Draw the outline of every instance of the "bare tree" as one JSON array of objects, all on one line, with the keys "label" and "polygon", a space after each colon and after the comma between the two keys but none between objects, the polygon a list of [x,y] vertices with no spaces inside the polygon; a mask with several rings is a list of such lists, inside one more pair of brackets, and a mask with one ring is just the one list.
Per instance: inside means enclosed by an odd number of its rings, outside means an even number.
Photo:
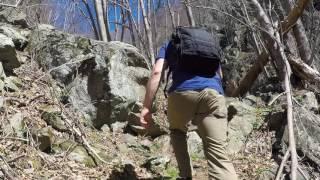
[{"label": "bare tree", "polygon": [[191,8],[190,1],[188,0],[184,0],[184,4],[186,8],[188,20],[190,25],[193,26],[197,25],[195,23],[195,21],[193,15],[192,6]]},{"label": "bare tree", "polygon": [[[99,39],[99,35],[96,24],[94,18],[87,1],[86,0],[82,0],[82,1],[86,8],[86,13],[82,8],[82,7],[77,4],[77,6],[79,10],[82,15],[83,16],[87,19],[94,33],[96,39]],[[87,16],[87,12],[89,16],[88,18]],[[73,0],[74,2],[76,1],[74,0]]]},{"label": "bare tree", "polygon": [[110,27],[109,16],[109,0],[102,0],[103,8],[103,17],[105,24],[107,36],[108,41],[111,41],[112,40],[110,32],[110,28],[108,27]]},{"label": "bare tree", "polygon": [[154,65],[155,60],[154,55],[153,45],[152,36],[152,32],[150,26],[150,22],[147,16],[146,11],[144,5],[144,0],[139,0],[141,9],[142,10],[143,20],[145,28],[145,29],[147,36],[148,46],[149,52],[149,56],[151,60],[151,61]]},{"label": "bare tree", "polygon": [[171,17],[172,27],[173,28],[175,28],[176,27],[174,15],[174,11],[172,9],[171,5],[170,0],[167,0],[167,6]]},{"label": "bare tree", "polygon": [[107,32],[107,25],[104,18],[105,17],[104,14],[103,5],[101,0],[94,0],[94,4],[96,13],[98,27],[100,36],[101,36],[101,38],[100,40],[105,41],[107,41],[105,42],[110,41],[110,37],[108,37]]},{"label": "bare tree", "polygon": [[[297,43],[298,47],[297,47],[302,60],[308,64],[309,65],[311,65],[311,61],[310,63],[311,57],[310,59],[312,52],[311,54],[311,50],[308,38],[306,34],[306,32],[301,20],[299,18],[296,23],[293,27],[293,33]],[[281,1],[283,7],[286,11],[288,14],[293,8],[293,1],[291,0],[283,0],[285,1]]]}]

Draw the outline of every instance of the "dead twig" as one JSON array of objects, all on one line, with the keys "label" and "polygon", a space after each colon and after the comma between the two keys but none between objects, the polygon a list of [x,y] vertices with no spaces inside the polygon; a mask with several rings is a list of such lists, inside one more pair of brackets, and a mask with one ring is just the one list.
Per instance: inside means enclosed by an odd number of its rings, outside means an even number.
[{"label": "dead twig", "polygon": [[[3,173],[7,179],[12,180],[16,179],[14,173],[13,171],[8,164],[4,157],[0,155],[0,159],[1,159],[3,163],[0,164],[0,168]],[[9,172],[12,171],[13,173]]]},{"label": "dead twig", "polygon": [[284,166],[286,163],[289,157],[290,153],[289,149],[288,149],[285,154],[279,167],[277,173],[275,180],[280,180],[283,170]]},{"label": "dead twig", "polygon": [[72,123],[68,120],[69,118],[64,113],[66,112],[62,112],[62,117],[64,117],[66,123],[71,126],[73,131],[75,132],[77,136],[81,138],[83,144],[88,151],[89,152],[91,152],[94,156],[95,157],[99,160],[104,163],[108,163],[106,161],[101,158],[98,154],[92,147],[86,138],[84,133],[81,132],[81,130],[74,126],[72,126]]},{"label": "dead twig", "polygon": [[12,159],[7,161],[7,163],[11,163],[17,160],[26,156],[27,155],[23,154],[21,155],[16,157]]},{"label": "dead twig", "polygon": [[45,95],[42,94],[38,95],[34,97],[33,97],[26,103],[28,104],[32,103],[34,101],[39,98],[44,97],[44,96]]},{"label": "dead twig", "polygon": [[30,142],[29,141],[28,139],[13,137],[0,137],[0,140],[7,140],[5,139],[17,140],[26,142]]},{"label": "dead twig", "polygon": [[272,99],[268,104],[268,106],[270,106],[280,97],[286,93],[287,92],[283,92],[281,93]]}]

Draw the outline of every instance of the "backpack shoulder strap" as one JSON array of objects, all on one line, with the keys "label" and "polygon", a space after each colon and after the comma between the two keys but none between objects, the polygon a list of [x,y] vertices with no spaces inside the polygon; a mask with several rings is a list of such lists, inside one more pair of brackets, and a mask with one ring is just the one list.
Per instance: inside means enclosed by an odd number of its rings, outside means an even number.
[{"label": "backpack shoulder strap", "polygon": [[169,67],[169,69],[167,73],[166,78],[165,86],[163,92],[164,90],[164,94],[165,98],[168,98],[167,89],[168,84],[170,76],[172,72],[172,68]]}]

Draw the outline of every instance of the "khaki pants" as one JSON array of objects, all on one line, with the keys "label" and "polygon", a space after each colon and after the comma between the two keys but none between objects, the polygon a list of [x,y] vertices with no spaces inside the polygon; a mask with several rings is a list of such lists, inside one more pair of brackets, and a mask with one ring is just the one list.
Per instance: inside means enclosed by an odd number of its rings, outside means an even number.
[{"label": "khaki pants", "polygon": [[237,178],[232,162],[228,158],[225,149],[227,134],[227,111],[225,103],[225,98],[216,91],[212,89],[205,89],[201,91],[187,91],[170,93],[168,100],[168,117],[170,125],[171,135],[171,141],[175,154],[178,163],[178,167],[180,172],[179,177],[192,177],[192,167],[188,149],[186,135],[188,127],[188,123],[191,122],[198,126],[198,132],[203,142],[205,155],[207,159],[209,168],[209,179],[222,180],[236,180]]}]

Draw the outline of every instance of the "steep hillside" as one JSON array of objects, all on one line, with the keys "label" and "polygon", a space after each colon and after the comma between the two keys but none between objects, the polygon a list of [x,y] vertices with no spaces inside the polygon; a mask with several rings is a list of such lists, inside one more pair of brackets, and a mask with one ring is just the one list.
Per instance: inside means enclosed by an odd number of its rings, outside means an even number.
[{"label": "steep hillside", "polygon": [[[0,11],[0,94],[0,178],[5,179],[110,179],[114,180],[145,179],[175,179],[177,175],[176,163],[171,149],[166,119],[166,100],[160,90],[154,108],[154,123],[148,130],[140,126],[138,117],[149,74],[150,64],[136,47],[120,42],[102,42],[61,32],[48,25],[40,25],[34,28],[29,28],[22,13],[11,8]],[[227,149],[231,156],[241,179],[274,179],[278,167],[287,149],[285,99],[275,76],[268,78],[260,78],[250,93],[243,99],[231,98],[227,99],[229,125]],[[297,144],[300,160],[299,179],[320,179],[320,132],[319,99],[320,95],[311,91],[294,89]],[[241,51],[235,53],[236,49],[228,48],[225,51],[228,63],[223,66],[227,82],[238,81],[249,67],[241,64],[245,60],[251,62],[254,53]],[[207,179],[206,166],[201,140],[193,126],[188,135],[188,142],[195,172],[194,179]]]}]

